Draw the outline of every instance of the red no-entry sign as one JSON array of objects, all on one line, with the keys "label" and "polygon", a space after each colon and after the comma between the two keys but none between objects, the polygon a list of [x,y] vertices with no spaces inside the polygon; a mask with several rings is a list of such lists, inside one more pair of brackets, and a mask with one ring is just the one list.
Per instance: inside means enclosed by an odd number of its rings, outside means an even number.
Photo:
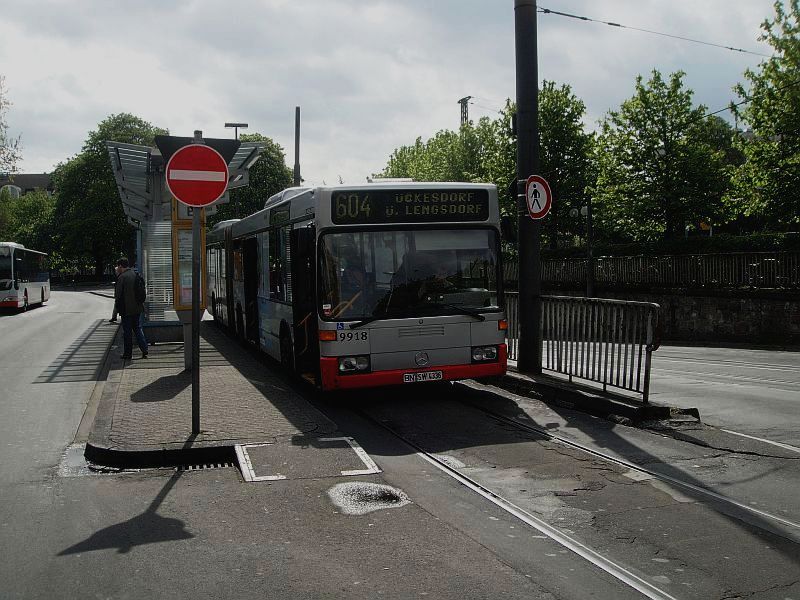
[{"label": "red no-entry sign", "polygon": [[181,148],[172,155],[167,164],[166,171],[166,183],[171,194],[179,201],[190,206],[197,207],[206,206],[214,202],[224,194],[227,187],[229,175],[227,164],[219,152],[206,145],[200,144],[191,144]]}]

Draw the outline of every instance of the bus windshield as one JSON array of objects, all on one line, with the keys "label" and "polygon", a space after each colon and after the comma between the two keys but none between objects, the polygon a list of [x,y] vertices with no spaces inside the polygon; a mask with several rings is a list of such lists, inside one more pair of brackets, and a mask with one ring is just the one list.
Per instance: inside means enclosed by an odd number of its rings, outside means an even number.
[{"label": "bus windshield", "polygon": [[12,272],[12,256],[11,249],[7,247],[0,247],[0,290],[5,290],[10,289],[13,283]]},{"label": "bus windshield", "polygon": [[472,229],[377,230],[328,233],[322,236],[320,259],[320,293],[321,315],[326,319],[363,319],[460,314],[469,311],[500,311],[498,292],[498,239],[494,229]]}]

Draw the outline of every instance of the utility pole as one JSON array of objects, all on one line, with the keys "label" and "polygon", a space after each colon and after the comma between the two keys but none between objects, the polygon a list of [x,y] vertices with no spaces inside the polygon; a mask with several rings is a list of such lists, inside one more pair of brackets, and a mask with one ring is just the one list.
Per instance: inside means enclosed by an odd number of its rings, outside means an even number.
[{"label": "utility pole", "polygon": [[461,111],[460,124],[463,125],[469,122],[468,111],[468,103],[472,96],[468,96],[461,98],[458,102],[461,106]]},{"label": "utility pole", "polygon": [[538,78],[536,0],[514,0],[515,24],[516,86],[517,110],[517,157],[519,250],[519,314],[520,330],[518,366],[519,372],[541,374],[541,345],[540,332],[541,310],[541,276],[540,251],[541,221],[529,218],[524,185],[530,175],[538,174],[539,166],[538,97]]},{"label": "utility pole", "polygon": [[299,154],[300,132],[300,107],[296,105],[295,114],[295,156],[293,177],[293,184],[295,187],[299,187],[302,181],[300,173]]}]

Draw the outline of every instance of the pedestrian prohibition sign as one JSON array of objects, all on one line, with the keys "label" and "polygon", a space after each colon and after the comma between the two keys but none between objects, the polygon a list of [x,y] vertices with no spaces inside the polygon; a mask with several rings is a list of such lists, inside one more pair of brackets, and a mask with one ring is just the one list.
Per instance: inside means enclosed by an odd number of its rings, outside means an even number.
[{"label": "pedestrian prohibition sign", "polygon": [[526,201],[529,214],[532,219],[536,220],[541,219],[549,213],[552,205],[552,193],[548,183],[543,177],[536,175],[530,175],[526,181]]},{"label": "pedestrian prohibition sign", "polygon": [[179,201],[192,207],[203,207],[213,203],[225,193],[227,187],[229,175],[227,164],[219,152],[209,146],[202,144],[189,144],[176,151],[169,160],[166,167],[166,181],[169,192]]}]

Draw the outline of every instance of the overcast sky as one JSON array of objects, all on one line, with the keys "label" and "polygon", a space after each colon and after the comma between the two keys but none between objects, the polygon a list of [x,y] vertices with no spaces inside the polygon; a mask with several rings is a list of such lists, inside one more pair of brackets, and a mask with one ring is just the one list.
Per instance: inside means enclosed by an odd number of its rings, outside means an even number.
[{"label": "overcast sky", "polygon": [[[225,3],[200,0],[95,0],[47,1],[0,0],[0,71],[13,104],[6,118],[12,134],[23,136],[22,173],[43,172],[80,151],[88,132],[111,113],[129,112],[183,137],[200,128],[206,137],[233,137],[225,121],[249,122],[249,131],[270,136],[284,148],[291,167],[294,153],[294,106],[302,106],[301,167],[306,183],[358,183],[383,168],[394,148],[459,125],[459,97],[473,96],[469,117],[496,116],[506,98],[515,98],[514,0],[231,0]],[[731,90],[746,68],[758,66],[760,57],[553,15],[538,14],[539,78],[569,84],[586,105],[589,126],[632,94],[635,76],[658,68],[665,74],[682,69],[698,103],[717,110],[736,98]],[[770,47],[758,40],[762,20],[773,17],[772,0],[539,0],[540,7],[770,54]]]}]

